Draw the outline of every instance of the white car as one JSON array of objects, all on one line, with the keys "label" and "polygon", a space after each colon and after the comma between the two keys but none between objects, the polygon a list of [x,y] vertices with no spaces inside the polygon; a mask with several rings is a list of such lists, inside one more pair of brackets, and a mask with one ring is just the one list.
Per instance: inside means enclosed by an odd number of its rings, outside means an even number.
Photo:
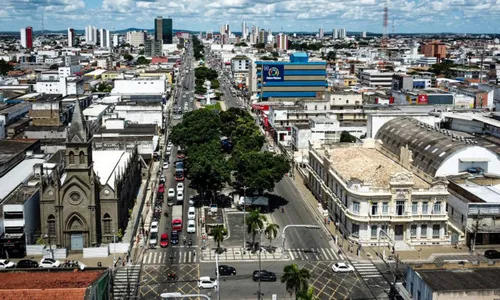
[{"label": "white car", "polygon": [[168,169],[169,167],[169,163],[168,162],[164,162],[163,165],[163,169]]},{"label": "white car", "polygon": [[172,198],[175,197],[175,192],[174,188],[169,188],[168,191],[168,198]]},{"label": "white car", "polygon": [[4,269],[13,268],[15,267],[15,263],[10,261],[11,260],[5,259],[0,259],[0,270]]},{"label": "white car", "polygon": [[177,201],[183,201],[184,197],[183,196],[183,190],[177,190]]},{"label": "white car", "polygon": [[189,206],[188,213],[188,220],[195,220],[195,209],[192,205],[190,208]]},{"label": "white car", "polygon": [[39,267],[44,268],[56,268],[60,266],[60,261],[49,258],[42,258],[39,264]]},{"label": "white car", "polygon": [[196,231],[196,225],[194,220],[188,220],[187,229],[187,233],[195,233]]},{"label": "white car", "polygon": [[218,281],[207,276],[202,276],[204,277],[200,277],[199,281],[198,286],[200,289],[216,289],[218,285]]},{"label": "white car", "polygon": [[184,185],[181,181],[180,183],[178,183],[176,188],[177,188],[178,191],[181,190],[183,191],[184,189]]},{"label": "white car", "polygon": [[151,224],[150,228],[150,232],[158,232],[158,221],[153,221]]},{"label": "white car", "polygon": [[168,145],[166,150],[168,151],[166,152],[171,152],[172,148],[172,145]]},{"label": "white car", "polygon": [[338,273],[344,273],[353,272],[354,270],[354,269],[351,265],[344,263],[340,262],[338,263],[334,263],[332,266],[332,268],[333,272]]}]

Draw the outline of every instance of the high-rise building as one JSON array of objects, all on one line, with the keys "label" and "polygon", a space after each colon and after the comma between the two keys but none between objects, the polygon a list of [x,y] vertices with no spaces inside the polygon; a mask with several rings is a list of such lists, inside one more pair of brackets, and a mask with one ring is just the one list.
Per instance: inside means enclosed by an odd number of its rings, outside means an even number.
[{"label": "high-rise building", "polygon": [[341,28],[340,30],[339,28],[339,38],[342,39],[346,38],[346,30],[345,28]]},{"label": "high-rise building", "polygon": [[85,27],[85,39],[87,44],[96,44],[97,42],[97,28],[91,25]]},{"label": "high-rise building", "polygon": [[119,44],[119,36],[118,34],[114,34],[113,36],[113,40],[112,47],[117,47]]},{"label": "high-rise building", "polygon": [[248,34],[248,30],[246,22],[242,22],[242,38],[245,39],[247,38]]},{"label": "high-rise building", "polygon": [[171,18],[163,18],[159,15],[155,20],[155,40],[158,41],[162,40],[164,44],[172,44],[173,42],[173,23]]},{"label": "high-rise building", "polygon": [[446,45],[443,43],[439,41],[433,41],[428,43],[427,43],[421,47],[421,51],[425,56],[426,57],[436,57],[439,61],[442,59],[446,58]]},{"label": "high-rise building", "polygon": [[288,37],[287,35],[283,33],[279,33],[276,38],[277,49],[284,50],[288,50]]},{"label": "high-rise building", "polygon": [[141,45],[145,45],[145,41],[147,37],[147,36],[146,32],[142,31],[129,31],[131,32],[127,32],[126,41],[129,44],[134,47],[138,47]]},{"label": "high-rise building", "polygon": [[319,39],[323,39],[324,37],[324,28],[320,28],[319,31]]},{"label": "high-rise building", "polygon": [[144,53],[146,57],[150,57],[161,56],[163,55],[163,41],[161,40],[158,41],[153,39],[146,39],[144,45]]},{"label": "high-rise building", "polygon": [[366,38],[367,36],[367,35],[366,31],[363,31],[361,35],[362,38]]},{"label": "high-rise building", "polygon": [[22,47],[25,48],[30,49],[33,47],[32,28],[33,27],[25,27],[27,28],[22,28],[20,31],[20,42]]},{"label": "high-rise building", "polygon": [[224,27],[224,33],[229,36],[230,34],[230,29],[229,24],[225,24]]},{"label": "high-rise building", "polygon": [[111,46],[110,34],[109,30],[104,29],[100,29],[100,47],[105,48],[110,48]]},{"label": "high-rise building", "polygon": [[332,38],[334,39],[338,39],[338,29],[334,28],[332,32]]},{"label": "high-rise building", "polygon": [[75,38],[74,29],[72,28],[68,28],[68,47],[74,47],[75,42]]},{"label": "high-rise building", "polygon": [[258,39],[258,43],[267,43],[268,41],[269,31],[267,31],[263,29],[261,29],[259,33]]},{"label": "high-rise building", "polygon": [[213,36],[213,32],[212,30],[208,30],[206,33],[206,39],[208,40],[212,40],[214,35]]}]

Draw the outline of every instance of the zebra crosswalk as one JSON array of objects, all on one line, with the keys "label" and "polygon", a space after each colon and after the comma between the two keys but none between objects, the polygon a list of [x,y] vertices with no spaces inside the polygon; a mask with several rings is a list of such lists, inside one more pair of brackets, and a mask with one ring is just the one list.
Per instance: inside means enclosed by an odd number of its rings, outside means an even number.
[{"label": "zebra crosswalk", "polygon": [[143,257],[143,264],[150,265],[155,265],[176,264],[181,264],[194,263],[198,262],[198,256],[193,253],[193,251],[189,251],[173,252],[172,254],[172,258],[170,258],[170,253],[166,252],[158,252],[155,251],[146,253]]},{"label": "zebra crosswalk", "polygon": [[312,248],[310,249],[291,249],[287,250],[291,260],[298,260],[321,261],[332,261],[336,260],[343,259],[343,256],[338,254],[334,249],[330,248]]},{"label": "zebra crosswalk", "polygon": [[[390,286],[388,282],[384,277],[379,270],[373,263],[369,261],[363,262],[352,262],[353,266],[359,274],[361,278],[365,281],[367,285],[371,287],[373,292],[377,295],[382,295],[390,290]],[[386,299],[382,298],[377,296],[377,299]]]}]

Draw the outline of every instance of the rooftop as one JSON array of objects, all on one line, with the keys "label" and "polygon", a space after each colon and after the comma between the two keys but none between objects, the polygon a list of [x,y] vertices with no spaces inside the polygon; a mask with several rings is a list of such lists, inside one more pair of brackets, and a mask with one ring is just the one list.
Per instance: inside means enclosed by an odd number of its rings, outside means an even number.
[{"label": "rooftop", "polygon": [[12,157],[26,150],[32,146],[37,140],[27,139],[21,139],[17,140],[0,140],[0,165],[5,163],[9,161]]},{"label": "rooftop", "polygon": [[[397,173],[409,172],[400,165],[387,157],[374,148],[364,148],[356,146],[354,147],[335,147],[327,149],[330,156],[331,167],[342,176],[345,180],[358,180],[378,188],[389,188],[390,184],[391,176]],[[417,176],[413,176],[415,188],[430,188],[429,184]]]},{"label": "rooftop", "polygon": [[[103,274],[104,270],[86,270],[82,272],[64,271],[24,271],[0,272],[0,282],[3,282],[0,286],[0,298],[5,300],[3,291],[35,289],[43,290],[50,289],[78,289],[87,288]],[[25,299],[34,299],[36,298],[23,298]],[[82,297],[78,299],[84,299]]]},{"label": "rooftop", "polygon": [[99,177],[101,185],[105,185],[108,184],[111,188],[115,188],[115,177],[119,177],[119,172],[125,172],[129,160],[133,154],[125,151],[97,151],[93,150],[93,156],[94,170]]},{"label": "rooftop", "polygon": [[10,171],[2,177],[0,179],[0,200],[5,199],[15,188],[29,177],[30,177],[34,170],[33,168],[36,164],[40,164],[44,162],[44,159],[25,159]]},{"label": "rooftop", "polygon": [[88,107],[83,111],[83,115],[87,117],[87,116],[96,117],[100,116],[103,112],[104,113],[109,106],[108,105],[100,104],[92,104],[92,105]]}]

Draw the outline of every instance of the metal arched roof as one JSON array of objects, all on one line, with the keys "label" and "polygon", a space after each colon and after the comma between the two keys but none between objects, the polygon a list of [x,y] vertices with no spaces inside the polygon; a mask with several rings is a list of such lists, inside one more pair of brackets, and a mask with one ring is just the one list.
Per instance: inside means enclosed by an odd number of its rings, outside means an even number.
[{"label": "metal arched roof", "polygon": [[474,142],[468,143],[457,138],[454,139],[452,134],[448,135],[447,131],[443,130],[437,130],[415,119],[407,117],[401,117],[389,121],[384,124],[377,133],[376,138],[382,141],[384,147],[395,155],[400,156],[401,148],[408,145],[408,149],[412,151],[413,165],[424,172],[434,177],[438,169],[441,165],[449,156],[458,151],[473,145]]}]

